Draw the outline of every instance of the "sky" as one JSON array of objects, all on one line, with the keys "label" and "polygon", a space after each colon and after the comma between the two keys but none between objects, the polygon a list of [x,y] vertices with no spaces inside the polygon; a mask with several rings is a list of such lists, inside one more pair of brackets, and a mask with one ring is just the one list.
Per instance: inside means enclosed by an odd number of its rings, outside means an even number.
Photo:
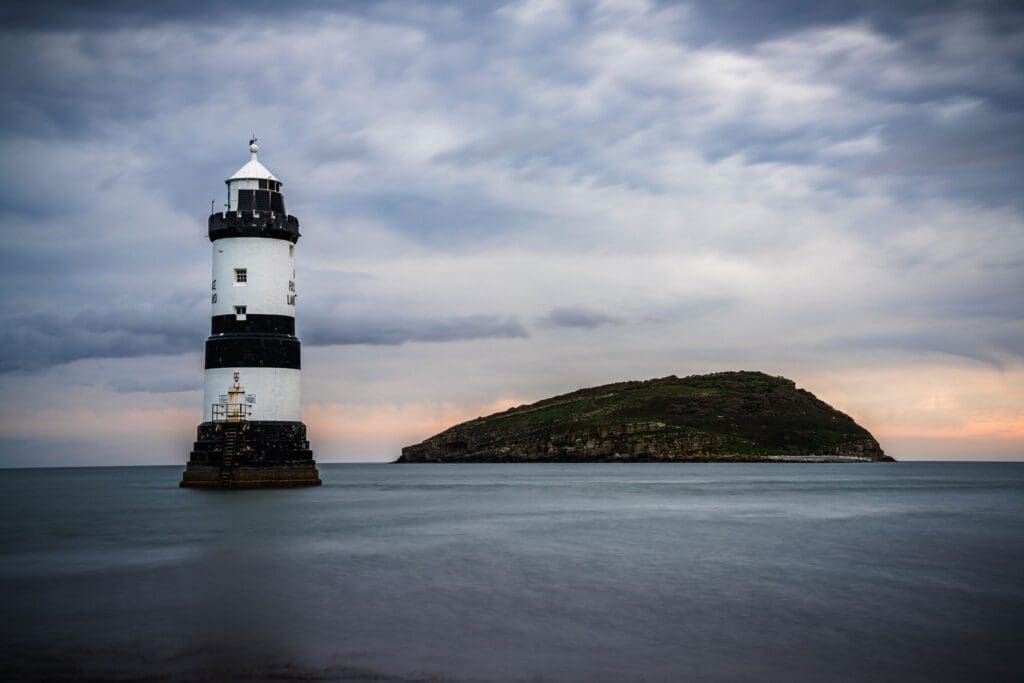
[{"label": "sky", "polygon": [[787,377],[857,420],[897,459],[1024,459],[1024,11],[1010,2],[697,2],[529,0],[520,2],[45,2],[0,4],[0,466],[184,464],[202,414],[202,348],[209,331],[210,205],[223,200],[224,180],[248,159],[248,137],[258,135],[261,161],[283,182],[287,206],[303,226],[297,250],[298,333],[303,343],[303,418],[320,462],[385,461],[456,422],[568,391],[615,381],[731,370],[758,370]]}]

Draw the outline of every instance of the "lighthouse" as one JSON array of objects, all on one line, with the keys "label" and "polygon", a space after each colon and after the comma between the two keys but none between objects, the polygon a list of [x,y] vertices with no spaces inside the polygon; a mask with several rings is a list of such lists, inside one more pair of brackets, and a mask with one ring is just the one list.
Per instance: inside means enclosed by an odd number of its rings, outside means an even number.
[{"label": "lighthouse", "polygon": [[208,219],[208,235],[212,245],[211,310],[210,334],[205,345],[203,419],[180,486],[185,487],[242,488],[305,486],[321,484],[300,414],[301,355],[300,342],[295,333],[296,305],[295,249],[300,235],[298,219],[286,212],[281,182],[258,160],[259,148],[254,137],[249,143],[250,160],[225,181],[227,194],[224,212],[213,212]]}]

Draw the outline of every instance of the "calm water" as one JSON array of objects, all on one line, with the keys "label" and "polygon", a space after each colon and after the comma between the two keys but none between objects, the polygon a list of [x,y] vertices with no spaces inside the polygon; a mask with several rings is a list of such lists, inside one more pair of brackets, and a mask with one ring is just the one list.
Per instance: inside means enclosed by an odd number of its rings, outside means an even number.
[{"label": "calm water", "polygon": [[411,680],[1024,680],[1024,464],[904,464],[889,465],[328,465],[321,468],[323,488],[291,491],[209,492],[177,489],[181,467],[0,471],[0,669],[6,678]]}]

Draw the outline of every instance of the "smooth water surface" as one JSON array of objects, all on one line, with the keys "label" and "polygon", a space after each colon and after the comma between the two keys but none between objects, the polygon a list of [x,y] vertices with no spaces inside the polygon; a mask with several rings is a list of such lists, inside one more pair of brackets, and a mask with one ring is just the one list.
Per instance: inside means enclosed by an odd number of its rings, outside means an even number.
[{"label": "smooth water surface", "polygon": [[109,468],[0,471],[0,667],[5,679],[58,679],[563,680],[1024,680],[1024,465],[1020,464],[902,463],[897,464],[383,465],[321,465],[322,488],[274,491],[178,490],[180,468]]}]

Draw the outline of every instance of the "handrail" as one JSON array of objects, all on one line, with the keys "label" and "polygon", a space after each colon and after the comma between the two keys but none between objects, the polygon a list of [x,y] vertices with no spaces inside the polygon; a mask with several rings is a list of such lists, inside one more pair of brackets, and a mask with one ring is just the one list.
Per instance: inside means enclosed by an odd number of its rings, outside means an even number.
[{"label": "handrail", "polygon": [[234,422],[247,420],[251,414],[252,406],[248,404],[221,404],[212,404],[212,421],[217,422],[224,422],[229,421]]}]

